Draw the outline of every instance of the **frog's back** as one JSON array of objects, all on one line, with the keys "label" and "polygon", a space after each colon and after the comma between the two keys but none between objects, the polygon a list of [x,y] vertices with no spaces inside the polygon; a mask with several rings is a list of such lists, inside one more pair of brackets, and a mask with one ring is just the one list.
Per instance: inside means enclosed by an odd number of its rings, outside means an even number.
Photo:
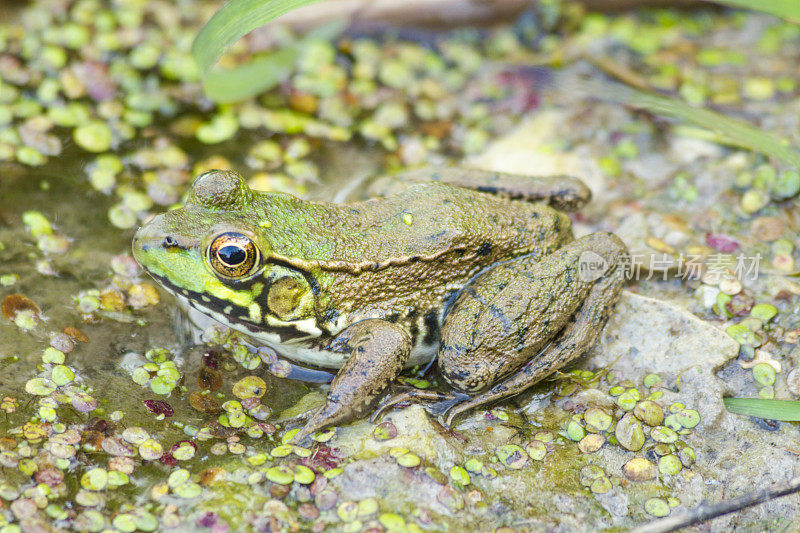
[{"label": "frog's back", "polygon": [[437,183],[415,185],[393,196],[349,204],[312,203],[299,201],[294,215],[285,207],[279,211],[291,218],[271,227],[272,256],[311,274],[319,285],[321,315],[330,312],[328,328],[332,331],[362,318],[377,317],[418,323],[418,328],[434,331],[433,324],[439,320],[446,300],[480,270],[499,262],[529,254],[542,256],[550,253],[572,238],[571,223],[568,216],[543,204],[505,199],[489,194]]},{"label": "frog's back", "polygon": [[482,256],[493,262],[529,253],[547,253],[571,237],[571,223],[568,216],[545,205],[505,199],[484,193],[437,183],[414,185],[394,196],[348,204],[336,204],[296,201],[295,209],[282,208],[279,212],[288,219],[270,227],[270,238],[274,253],[283,257],[302,259],[326,269],[359,272],[367,270],[381,270],[392,266],[436,260],[451,254],[462,263],[474,261],[484,263]]}]

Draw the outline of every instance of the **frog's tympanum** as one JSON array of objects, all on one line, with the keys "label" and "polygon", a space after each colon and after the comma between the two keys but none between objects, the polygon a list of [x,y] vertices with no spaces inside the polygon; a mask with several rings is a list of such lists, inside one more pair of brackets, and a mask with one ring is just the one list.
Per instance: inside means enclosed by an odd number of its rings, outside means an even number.
[{"label": "frog's tympanum", "polygon": [[410,391],[386,400],[381,409],[406,399],[452,400],[445,421],[449,426],[456,414],[521,392],[585,352],[596,340],[620,294],[628,255],[624,244],[611,233],[596,233],[574,240],[567,211],[578,209],[590,199],[590,190],[579,180],[567,177],[540,178],[453,168],[410,173],[376,181],[369,192],[370,200],[341,204],[307,201],[282,193],[254,193],[239,175],[230,171],[209,171],[196,178],[184,207],[155,217],[138,231],[133,242],[134,257],[155,279],[180,300],[299,363],[339,369],[329,388],[326,404],[311,414],[295,440],[363,413],[405,367],[437,361],[439,372],[453,393]]}]

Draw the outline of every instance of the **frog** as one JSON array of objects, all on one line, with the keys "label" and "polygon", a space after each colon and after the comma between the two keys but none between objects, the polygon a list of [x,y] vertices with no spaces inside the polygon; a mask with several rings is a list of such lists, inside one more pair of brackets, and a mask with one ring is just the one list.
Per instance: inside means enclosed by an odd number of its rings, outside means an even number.
[{"label": "frog", "polygon": [[[254,191],[240,174],[231,170],[208,170],[194,179],[182,206],[155,216],[138,229],[132,243],[133,256],[141,267],[180,302],[270,348],[289,361],[310,367],[336,370],[322,405],[306,413],[293,440],[298,442],[320,430],[345,423],[373,411],[373,417],[406,400],[447,405],[441,414],[444,427],[451,427],[457,415],[517,395],[592,349],[616,305],[626,280],[627,247],[615,234],[602,231],[575,238],[569,213],[582,208],[591,198],[591,191],[580,179],[569,176],[530,176],[454,166],[419,169],[378,178],[364,188],[363,198],[344,202],[309,201],[287,193]],[[390,387],[406,367],[435,364],[447,390],[413,389],[390,394]]]}]

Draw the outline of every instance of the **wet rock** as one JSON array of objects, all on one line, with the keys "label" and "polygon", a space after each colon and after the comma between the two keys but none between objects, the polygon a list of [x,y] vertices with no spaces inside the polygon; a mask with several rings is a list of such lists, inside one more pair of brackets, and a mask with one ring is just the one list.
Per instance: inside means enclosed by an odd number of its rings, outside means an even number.
[{"label": "wet rock", "polygon": [[702,417],[700,425],[718,422],[728,415],[723,406],[724,384],[715,375],[715,371],[738,354],[739,345],[723,331],[697,318],[683,309],[663,301],[625,292],[604,331],[601,343],[589,357],[592,364],[604,366],[616,361],[614,368],[631,380],[652,372],[681,379],[676,383],[679,397],[683,403],[697,409]]},{"label": "wet rock", "polygon": [[570,122],[569,113],[565,111],[548,110],[531,115],[505,136],[493,142],[483,153],[469,160],[469,164],[476,167],[521,174],[530,174],[532,169],[536,169],[536,175],[555,175],[566,174],[580,177],[593,192],[593,203],[600,203],[607,194],[604,175],[594,159],[590,157],[584,157],[577,151],[568,151],[536,150],[558,137],[558,126]]}]

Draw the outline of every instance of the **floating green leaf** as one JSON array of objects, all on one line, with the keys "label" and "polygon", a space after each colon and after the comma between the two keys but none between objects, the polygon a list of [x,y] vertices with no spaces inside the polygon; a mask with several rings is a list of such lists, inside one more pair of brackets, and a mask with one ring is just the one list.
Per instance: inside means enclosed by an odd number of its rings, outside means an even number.
[{"label": "floating green leaf", "polygon": [[796,0],[705,0],[707,1],[732,7],[736,7],[749,9],[766,13],[787,19],[800,22],[800,3]]},{"label": "floating green leaf", "polygon": [[800,401],[747,398],[723,398],[724,405],[728,411],[732,413],[752,416],[771,420],[788,421],[800,421]]}]

